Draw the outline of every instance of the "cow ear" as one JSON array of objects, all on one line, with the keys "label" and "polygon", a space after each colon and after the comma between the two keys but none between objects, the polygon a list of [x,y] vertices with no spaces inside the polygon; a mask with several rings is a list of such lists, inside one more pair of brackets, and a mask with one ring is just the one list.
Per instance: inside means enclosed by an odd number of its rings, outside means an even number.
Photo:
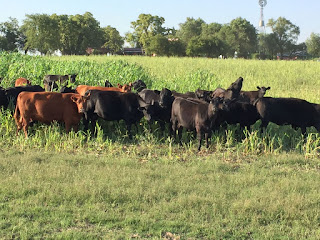
[{"label": "cow ear", "polygon": [[271,88],[272,87],[267,87],[266,90],[270,90]]},{"label": "cow ear", "polygon": [[257,88],[258,89],[260,90],[261,89],[258,85]]}]

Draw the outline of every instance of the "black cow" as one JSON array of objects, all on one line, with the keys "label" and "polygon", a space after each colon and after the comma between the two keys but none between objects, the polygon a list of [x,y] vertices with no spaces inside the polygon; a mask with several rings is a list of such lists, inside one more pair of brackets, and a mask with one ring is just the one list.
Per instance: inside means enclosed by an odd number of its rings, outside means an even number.
[{"label": "black cow", "polygon": [[153,121],[157,121],[160,125],[161,130],[164,131],[165,129],[165,124],[169,124],[169,135],[171,135],[171,130],[172,130],[170,118],[171,118],[171,109],[173,100],[169,102],[166,102],[166,98],[162,98],[161,103],[160,105],[160,100],[161,96],[163,96],[165,92],[168,93],[169,91],[169,98],[174,98],[172,95],[171,91],[165,88],[163,88],[161,92],[154,90],[143,89],[140,93],[139,91],[139,96],[144,100],[147,105],[143,108],[142,107],[145,117],[150,124]]},{"label": "black cow", "polygon": [[228,109],[220,112],[216,122],[215,128],[216,128],[220,125],[225,122],[229,124],[239,124],[242,130],[245,126],[246,127],[250,130],[250,126],[260,119],[260,116],[257,111],[256,107],[249,103],[241,102],[233,100],[229,101],[228,103],[227,101]]},{"label": "black cow", "polygon": [[202,134],[205,133],[206,146],[208,149],[209,145],[208,139],[211,137],[211,131],[217,117],[218,107],[218,102],[213,100],[209,103],[202,103],[178,97],[173,101],[172,107],[172,111],[171,118],[172,123],[173,137],[175,138],[177,128],[178,130],[178,136],[180,144],[181,144],[182,129],[185,128],[188,130],[196,130],[199,143],[198,148],[199,152],[201,147]]},{"label": "black cow", "polygon": [[241,91],[240,94],[239,101],[246,102],[253,104],[258,98],[262,98],[267,93],[265,92],[271,88],[269,87],[261,87],[257,86],[258,91]]},{"label": "black cow", "polygon": [[87,130],[89,121],[91,121],[93,128],[95,125],[95,123],[98,117],[102,118],[108,121],[123,120],[125,121],[130,140],[132,138],[131,129],[131,125],[139,122],[143,115],[140,109],[141,107],[145,107],[145,102],[140,98],[138,94],[134,93],[123,93],[114,91],[110,91],[88,90],[85,95],[90,97],[87,103],[87,107],[84,113],[85,116],[84,121],[85,130]]},{"label": "black cow", "polygon": [[138,93],[144,89],[148,88],[147,87],[145,83],[141,80],[139,80],[141,79],[137,80],[134,82],[132,84],[133,89],[137,91]]},{"label": "black cow", "polygon": [[72,74],[70,75],[45,75],[44,78],[43,83],[46,91],[49,91],[58,90],[58,86],[56,82],[59,82],[60,87],[64,85],[67,85],[67,81],[70,80],[70,83],[74,83],[76,78],[77,74]]},{"label": "black cow", "polygon": [[320,113],[316,104],[314,104],[302,99],[292,98],[277,98],[265,97],[257,100],[255,104],[258,112],[262,121],[261,128],[267,127],[268,123],[272,122],[278,125],[282,125],[289,124],[296,128],[301,128],[302,133],[305,134],[306,132],[306,127],[314,126],[320,132]]},{"label": "black cow", "polygon": [[5,89],[6,96],[8,100],[9,103],[11,99],[12,100],[15,107],[17,99],[17,98],[20,92],[26,91],[29,92],[41,92],[45,91],[41,86],[37,85],[33,85],[31,86],[26,86],[12,87]]},{"label": "black cow", "polygon": [[243,82],[243,78],[241,77],[239,77],[236,81],[231,84],[226,90],[222,88],[218,88],[212,92],[212,98],[216,98],[218,97],[226,99],[235,99],[239,98],[239,97]]}]

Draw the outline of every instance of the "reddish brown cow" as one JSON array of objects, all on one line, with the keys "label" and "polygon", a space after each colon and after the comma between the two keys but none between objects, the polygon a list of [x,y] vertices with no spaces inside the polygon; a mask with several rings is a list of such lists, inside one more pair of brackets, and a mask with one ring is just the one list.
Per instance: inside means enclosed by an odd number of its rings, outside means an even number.
[{"label": "reddish brown cow", "polygon": [[22,86],[30,86],[31,84],[31,82],[25,78],[19,78],[17,79],[16,79],[15,83],[15,87]]},{"label": "reddish brown cow", "polygon": [[37,121],[49,124],[54,121],[65,122],[66,133],[70,131],[72,126],[75,131],[79,130],[78,129],[78,125],[82,117],[82,114],[86,106],[87,100],[90,96],[82,96],[78,94],[70,93],[63,94],[54,92],[22,92],[18,95],[17,102],[14,116],[17,126],[17,134],[23,128],[26,138],[29,134],[27,133],[30,122]]},{"label": "reddish brown cow", "polygon": [[118,84],[118,87],[105,87],[97,86],[79,85],[76,89],[76,93],[80,94],[80,95],[84,96],[87,91],[90,90],[110,91],[125,92],[131,92],[131,86],[132,88],[131,82],[130,84],[126,84],[122,85]]}]

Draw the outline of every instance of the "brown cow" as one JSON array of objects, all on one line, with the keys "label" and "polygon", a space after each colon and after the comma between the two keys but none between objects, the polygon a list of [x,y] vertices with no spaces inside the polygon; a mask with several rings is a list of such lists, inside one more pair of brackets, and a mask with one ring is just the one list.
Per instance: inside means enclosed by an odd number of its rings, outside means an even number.
[{"label": "brown cow", "polygon": [[24,78],[20,78],[16,79],[15,83],[15,87],[22,86],[30,86],[31,84],[31,83],[28,79]]},{"label": "brown cow", "polygon": [[17,102],[14,116],[17,126],[17,134],[23,128],[26,137],[28,137],[28,133],[27,133],[30,122],[37,121],[49,124],[54,121],[65,122],[66,133],[70,131],[72,126],[75,131],[79,130],[78,129],[78,125],[82,117],[84,109],[87,103],[87,99],[89,99],[89,95],[84,97],[79,95],[80,94],[68,93],[64,94],[52,92],[22,92],[18,95]]},{"label": "brown cow", "polygon": [[126,84],[122,85],[118,84],[118,87],[107,87],[95,86],[81,85],[77,86],[76,90],[76,94],[77,93],[81,95],[84,96],[87,91],[90,90],[110,91],[123,92],[131,92],[131,88],[132,84],[130,83],[131,84]]}]

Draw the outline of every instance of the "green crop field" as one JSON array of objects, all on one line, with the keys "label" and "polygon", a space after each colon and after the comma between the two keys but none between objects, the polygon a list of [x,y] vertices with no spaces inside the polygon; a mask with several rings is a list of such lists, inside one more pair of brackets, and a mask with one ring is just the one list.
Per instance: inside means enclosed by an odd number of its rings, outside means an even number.
[{"label": "green crop field", "polygon": [[[17,135],[11,109],[0,111],[0,239],[7,239],[308,239],[319,239],[320,233],[320,160],[319,155],[320,137],[315,128],[310,128],[306,138],[289,126],[269,125],[265,134],[259,131],[259,121],[252,127],[252,131],[240,132],[240,127],[232,126],[214,132],[209,149],[196,150],[197,143],[188,132],[183,134],[184,145],[180,147],[165,134],[161,133],[155,124],[150,132],[144,119],[134,131],[134,138],[129,140],[123,123],[98,121],[96,137],[85,131],[65,133],[65,128],[57,123],[48,126],[38,123],[30,128],[29,138],[25,138],[23,132]],[[315,103],[320,103],[320,63],[313,61],[261,61],[237,59],[167,58],[112,56],[94,56],[34,57],[14,54],[0,53],[0,75],[3,87],[12,87],[16,78],[26,77],[34,84],[41,84],[45,74],[78,74],[76,84],[101,85],[108,79],[112,84],[133,82],[138,79],[144,80],[149,88],[160,90],[164,87],[182,92],[193,91],[198,88],[212,90],[218,87],[226,88],[241,75],[244,79],[243,90],[255,90],[257,86],[271,86],[267,96],[302,98]]]}]

